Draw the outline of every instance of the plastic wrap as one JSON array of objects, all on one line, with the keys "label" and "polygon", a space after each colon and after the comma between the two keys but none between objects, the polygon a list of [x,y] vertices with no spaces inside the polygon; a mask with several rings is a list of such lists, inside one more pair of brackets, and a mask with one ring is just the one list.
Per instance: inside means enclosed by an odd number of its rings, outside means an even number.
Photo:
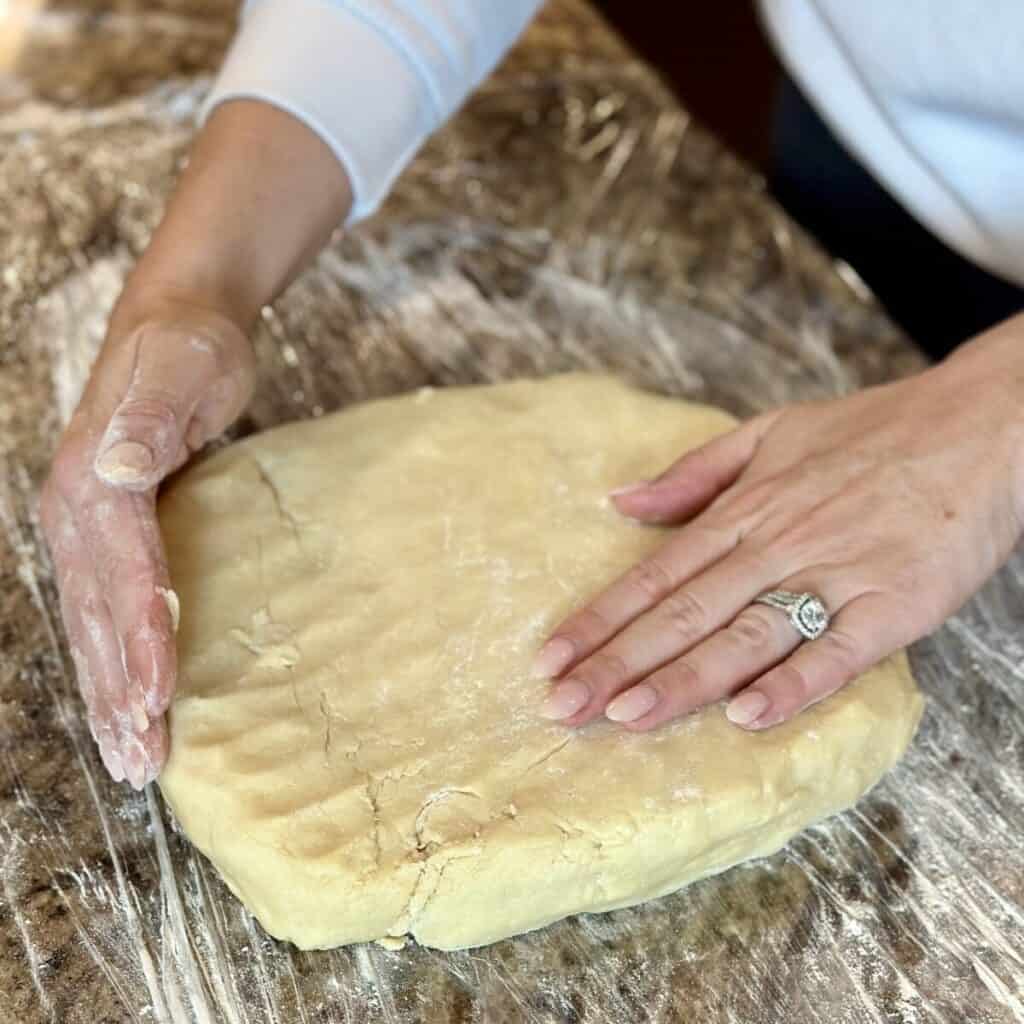
[{"label": "plastic wrap", "polygon": [[[855,809],[802,835],[783,852],[644,907],[570,921],[482,949],[458,953],[365,946],[305,954],[268,938],[170,822],[154,789],[140,795],[109,782],[92,747],[61,632],[51,571],[34,506],[58,432],[73,406],[123,277],[152,230],[192,129],[192,118],[230,32],[231,5],[182,0],[108,5],[65,1],[30,18],[16,74],[0,79],[0,659],[0,1021],[320,1024],[324,1022],[641,1022],[1005,1022],[1024,1019],[1024,640],[1024,563],[1018,558],[911,659],[930,706],[909,756]],[[611,368],[646,386],[721,404],[740,416],[789,400],[832,394],[913,370],[920,362],[843,267],[828,262],[767,199],[758,179],[720,150],[580,1],[553,2],[500,71],[420,156],[376,219],[333,241],[314,266],[265,314],[256,338],[261,368],[257,397],[235,434],[421,385],[498,379],[582,367]]]}]

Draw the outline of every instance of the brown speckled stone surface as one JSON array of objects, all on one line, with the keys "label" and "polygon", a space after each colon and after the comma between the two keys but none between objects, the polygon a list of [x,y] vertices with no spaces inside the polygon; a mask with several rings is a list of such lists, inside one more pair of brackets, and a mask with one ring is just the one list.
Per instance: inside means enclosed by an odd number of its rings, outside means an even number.
[{"label": "brown speckled stone surface", "polygon": [[[426,1022],[824,1022],[995,1024],[1024,1019],[1024,640],[1024,565],[1018,557],[954,620],[911,653],[929,708],[910,754],[857,808],[804,834],[783,852],[644,907],[576,920],[463,954],[370,946],[305,954],[267,938],[168,820],[156,793],[135,794],[108,781],[91,746],[60,631],[50,567],[41,544],[33,502],[62,421],[71,409],[126,269],[147,240],[190,134],[193,114],[231,32],[232,3],[191,0],[109,4],[60,0],[30,19],[15,74],[0,77],[0,795],[0,1024]],[[783,401],[838,392],[914,370],[918,359],[853,281],[810,244],[765,197],[760,182],[719,148],[578,0],[555,0],[499,72],[415,162],[378,218],[338,240],[265,316],[256,341],[262,362],[258,395],[236,434],[428,383],[470,382],[577,367],[612,368],[645,385],[750,413]]]}]

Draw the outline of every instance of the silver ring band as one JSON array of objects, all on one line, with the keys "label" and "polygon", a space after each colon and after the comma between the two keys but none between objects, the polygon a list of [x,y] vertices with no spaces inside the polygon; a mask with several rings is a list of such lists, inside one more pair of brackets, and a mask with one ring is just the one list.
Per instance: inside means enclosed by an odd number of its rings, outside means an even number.
[{"label": "silver ring band", "polygon": [[811,640],[818,638],[829,628],[830,616],[824,604],[819,597],[809,592],[798,593],[782,590],[773,590],[762,594],[756,598],[754,602],[780,609],[786,613],[792,625],[804,639]]}]

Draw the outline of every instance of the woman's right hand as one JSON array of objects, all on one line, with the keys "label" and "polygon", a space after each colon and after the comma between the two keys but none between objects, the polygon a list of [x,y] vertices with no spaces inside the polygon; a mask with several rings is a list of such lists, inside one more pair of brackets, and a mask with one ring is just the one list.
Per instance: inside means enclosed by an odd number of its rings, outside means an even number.
[{"label": "woman's right hand", "polygon": [[244,330],[225,314],[180,300],[163,298],[140,314],[115,316],[82,398],[60,442],[41,500],[41,519],[54,561],[62,614],[91,730],[105,765],[115,780],[127,779],[137,790],[156,778],[167,756],[167,736],[163,717],[175,689],[175,634],[178,611],[155,513],[158,484],[236,418],[251,395],[254,373],[252,348]]}]

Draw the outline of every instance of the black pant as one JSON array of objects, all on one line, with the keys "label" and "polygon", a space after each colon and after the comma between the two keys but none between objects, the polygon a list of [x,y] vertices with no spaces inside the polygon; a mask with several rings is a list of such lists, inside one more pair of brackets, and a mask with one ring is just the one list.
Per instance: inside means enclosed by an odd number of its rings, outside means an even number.
[{"label": "black pant", "polygon": [[770,184],[775,195],[792,217],[816,237],[829,252],[849,263],[869,286],[890,315],[927,355],[937,360],[973,335],[1024,309],[1024,290],[988,273],[950,249],[905,211],[845,149],[792,83],[785,82],[779,99],[774,126],[774,157]]}]

